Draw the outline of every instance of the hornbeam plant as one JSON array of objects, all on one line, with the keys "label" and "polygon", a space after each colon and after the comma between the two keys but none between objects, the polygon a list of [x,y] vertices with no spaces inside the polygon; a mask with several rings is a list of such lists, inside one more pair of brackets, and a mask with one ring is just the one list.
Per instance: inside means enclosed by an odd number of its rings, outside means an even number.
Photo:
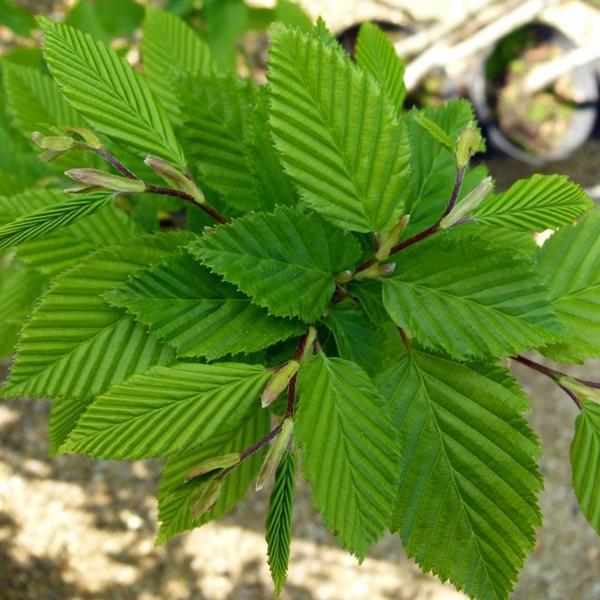
[{"label": "hornbeam plant", "polygon": [[[600,355],[600,214],[582,190],[564,177],[536,175],[496,194],[486,168],[469,164],[484,147],[470,104],[460,99],[424,109],[404,110],[403,66],[385,35],[372,24],[362,26],[353,62],[320,21],[310,32],[274,25],[265,87],[217,68],[204,43],[178,17],[149,8],[142,39],[143,76],[102,43],[73,28],[41,18],[45,58],[51,77],[14,64],[5,70],[4,85],[14,121],[42,150],[41,157],[75,181],[77,186],[32,187],[0,198],[2,353],[16,350],[3,398],[52,398],[49,433],[53,451],[106,459],[165,458],[158,498],[160,526],[157,543],[222,516],[254,486],[268,501],[266,528],[268,561],[277,594],[287,580],[295,483],[300,470],[311,486],[313,504],[341,545],[361,561],[386,530],[400,534],[407,552],[421,567],[478,599],[508,598],[540,524],[540,443],[522,415],[530,401],[507,368],[514,360],[554,380],[579,409],[571,451],[574,489],[584,516],[600,532],[600,386],[522,355],[533,349],[556,362],[577,363]],[[532,232],[555,231],[540,248]]]}]

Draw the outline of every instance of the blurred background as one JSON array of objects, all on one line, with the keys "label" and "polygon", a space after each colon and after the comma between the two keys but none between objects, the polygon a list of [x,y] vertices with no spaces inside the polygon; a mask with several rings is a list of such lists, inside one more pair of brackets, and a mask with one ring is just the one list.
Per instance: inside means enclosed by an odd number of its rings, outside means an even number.
[{"label": "blurred background", "polygon": [[[153,3],[184,17],[205,40],[222,66],[264,82],[270,23],[279,20],[307,29],[319,14],[351,54],[359,25],[368,19],[384,28],[405,60],[409,104],[434,105],[456,96],[470,98],[488,138],[487,162],[500,190],[534,172],[567,174],[600,201],[600,138],[598,90],[600,67],[600,2],[543,0],[270,0],[170,0]],[[50,458],[47,437],[47,402],[0,402],[0,600],[92,599],[199,600],[272,598],[272,587],[265,562],[264,520],[268,492],[251,495],[225,518],[155,548],[156,516],[155,492],[161,466],[156,462],[114,463],[69,456]],[[545,526],[538,531],[536,550],[528,559],[513,598],[520,600],[600,600],[600,543],[580,512],[571,490],[568,451],[577,410],[554,384],[516,367],[515,372],[533,399],[529,419],[542,440],[544,452],[540,462],[547,484],[541,498]],[[459,599],[465,596],[420,571],[403,553],[398,537],[384,537],[361,566],[338,547],[310,506],[309,488],[301,482],[296,506],[289,582],[281,597],[300,600]],[[0,0],[0,71],[8,62],[44,70],[34,15],[46,14],[75,26],[110,44],[132,64],[139,67],[139,40],[145,2],[133,0]],[[39,179],[49,175],[37,163],[32,145],[15,128],[0,80],[0,194],[18,193],[24,172],[33,170]],[[575,369],[572,374],[598,378],[599,360]],[[8,364],[0,364],[0,381]]]}]

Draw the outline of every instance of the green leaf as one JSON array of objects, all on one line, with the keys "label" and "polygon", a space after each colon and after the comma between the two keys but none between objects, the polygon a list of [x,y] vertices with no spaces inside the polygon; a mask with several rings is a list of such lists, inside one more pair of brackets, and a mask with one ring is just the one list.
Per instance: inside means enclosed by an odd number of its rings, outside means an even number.
[{"label": "green leaf", "polygon": [[541,273],[547,279],[557,316],[566,329],[565,342],[545,348],[544,352],[556,360],[568,362],[580,362],[589,357],[600,357],[600,212],[594,208],[576,226],[561,228],[546,242],[539,252],[538,267]]},{"label": "green leaf", "polygon": [[542,487],[542,477],[534,459],[541,453],[538,440],[519,413],[528,408],[524,395],[513,391],[514,382],[503,386],[503,380],[512,381],[507,372],[500,380],[497,374],[492,378],[467,365],[413,349],[378,377],[381,391],[390,403],[403,446],[402,475],[393,527],[400,532],[406,551],[422,568],[450,581],[473,598],[494,600],[508,598],[527,553],[534,547],[536,527],[542,522],[536,494]]},{"label": "green leaf", "polygon": [[275,589],[275,595],[279,595],[287,579],[289,561],[295,489],[295,465],[296,459],[294,451],[287,451],[282,459],[276,473],[275,482],[269,501],[269,507],[266,520],[266,535],[268,562]]},{"label": "green leaf", "polygon": [[86,257],[75,267],[58,276],[21,333],[18,349],[9,379],[3,391],[3,397],[68,398],[82,398],[82,411],[86,401],[136,372],[143,371],[156,364],[165,364],[173,361],[173,353],[131,317],[105,303],[101,295],[119,285],[140,269],[156,263],[191,239],[188,235],[174,233],[154,236],[146,236],[98,252]]},{"label": "green leaf", "polygon": [[393,107],[374,80],[349,60],[339,48],[324,45],[316,39],[276,24],[272,31],[272,43],[268,74],[273,135],[287,172],[296,182],[304,199],[312,208],[343,228],[363,232],[389,230],[401,216],[405,200],[411,191],[408,136],[403,121],[398,121]]},{"label": "green leaf", "polygon": [[203,356],[210,361],[228,354],[252,353],[261,350],[289,337],[303,333],[305,327],[301,322],[270,317],[264,309],[254,305],[232,285],[222,281],[186,253],[168,257],[163,264],[139,273],[123,285],[104,296],[112,305],[125,308],[143,323],[160,339],[172,346],[180,357]]},{"label": "green leaf", "polygon": [[45,18],[39,18],[40,26],[45,36],[44,55],[53,76],[67,100],[88,122],[95,130],[144,154],[158,155],[181,167],[185,165],[183,154],[162,107],[155,99],[144,79],[113,51],[102,43],[94,40],[90,35],[76,30],[68,26],[55,23]]},{"label": "green leaf", "polygon": [[387,323],[388,327],[379,330],[370,323],[367,315],[360,305],[349,302],[341,302],[332,306],[330,312],[323,320],[323,324],[333,333],[338,351],[340,357],[350,360],[360,365],[370,376],[380,372],[393,356],[403,351],[401,339],[396,329],[388,318]]},{"label": "green leaf", "polygon": [[[64,200],[24,215],[0,227],[0,250],[9,248],[48,235],[98,211],[110,204],[114,198],[114,194],[110,192],[96,192],[79,196],[65,196]],[[31,196],[34,192],[24,192]],[[15,197],[19,198],[24,195]]]},{"label": "green leaf", "polygon": [[406,94],[406,89],[404,83],[404,63],[396,52],[390,39],[380,28],[370,22],[364,22],[360,28],[356,44],[355,57],[357,64],[372,76],[379,84],[397,111],[401,114]]},{"label": "green leaf", "polygon": [[516,230],[541,231],[572,223],[575,218],[593,206],[593,202],[581,188],[563,175],[542,175],[536,174],[529,178],[517,181],[506,191],[500,194],[490,196],[474,213],[474,217],[477,222],[504,227]]},{"label": "green leaf", "polygon": [[37,271],[23,268],[13,262],[3,266],[0,261],[0,359],[5,359],[13,352],[19,331],[33,307],[36,301],[43,291],[47,283],[45,276]]},{"label": "green leaf", "polygon": [[[456,139],[462,129],[475,119],[471,104],[464,100],[453,100],[436,107],[429,107],[420,110],[412,109],[407,115],[407,120],[411,143],[411,164],[414,181],[413,192],[405,210],[412,217],[404,236],[406,238],[430,226],[441,217],[451,197],[456,174],[456,167],[453,153],[443,146],[431,136],[424,132],[418,121],[418,115],[422,114],[446,132],[450,139]],[[488,173],[476,173],[476,184]],[[465,181],[464,188],[468,187],[469,182]],[[471,177],[467,172],[467,177]]]},{"label": "green leaf", "polygon": [[571,445],[570,454],[573,476],[573,485],[581,510],[596,532],[600,535],[600,403],[588,400],[582,400],[582,410],[576,419],[575,434]]},{"label": "green leaf", "polygon": [[3,64],[5,88],[10,109],[21,131],[28,137],[33,131],[39,131],[46,135],[57,135],[51,127],[84,127],[84,121],[62,96],[58,87],[51,77],[45,75],[37,69],[13,64]]},{"label": "green leaf", "polygon": [[177,16],[148,5],[144,22],[141,49],[145,75],[150,87],[162,103],[174,123],[180,124],[178,100],[173,82],[174,76],[182,74],[192,75],[207,74],[212,70],[212,61],[209,48],[193,29]]},{"label": "green leaf", "polygon": [[198,178],[220,194],[228,204],[244,212],[254,209],[265,210],[273,209],[276,204],[288,204],[295,201],[295,194],[288,179],[283,173],[269,135],[266,100],[251,81],[244,81],[232,75],[209,74],[183,80],[186,84],[179,87],[180,104],[185,126],[183,132],[192,168],[196,170]]},{"label": "green leaf", "polygon": [[433,139],[444,147],[452,152],[455,152],[456,145],[450,136],[434,121],[427,117],[424,111],[417,111],[414,116],[414,121],[433,137]]},{"label": "green leaf", "polygon": [[400,451],[398,437],[391,422],[386,403],[360,366],[347,360],[316,355],[303,365],[298,378],[299,405],[296,418],[296,440],[303,448],[303,470],[313,487],[312,497],[325,522],[343,546],[362,560],[369,547],[378,539],[389,524],[397,492],[397,485],[400,473],[399,460]]},{"label": "green leaf", "polygon": [[268,411],[257,408],[250,418],[235,430],[222,433],[214,437],[202,446],[173,455],[166,461],[158,493],[160,529],[156,541],[158,546],[176,534],[199,526],[224,514],[233,508],[245,495],[250,484],[258,474],[264,453],[264,449],[251,456],[230,472],[224,480],[219,499],[213,509],[198,519],[193,519],[190,506],[197,483],[193,481],[185,483],[186,477],[195,466],[204,460],[232,452],[239,452],[249,447],[269,431],[270,419]]},{"label": "green leaf", "polygon": [[232,224],[217,227],[215,232],[204,236],[190,246],[190,252],[215,272],[253,298],[255,303],[268,309],[271,314],[284,317],[298,316],[310,322],[319,318],[329,303],[335,290],[335,275],[353,266],[360,257],[360,249],[355,239],[325,222],[314,214],[305,215],[295,210],[280,206],[271,214],[253,214],[235,220]]},{"label": "green leaf", "polygon": [[135,374],[124,382],[114,386],[90,404],[61,450],[96,457],[116,459],[129,459],[157,457],[203,444],[216,434],[238,428],[258,404],[260,395],[271,374],[261,366],[238,363],[219,363],[205,364],[180,362],[167,366],[156,366],[145,372]]},{"label": "green leaf", "polygon": [[[17,250],[18,257],[28,265],[49,274],[54,274],[70,266],[85,255],[94,250],[121,242],[142,232],[123,211],[113,206],[109,205],[89,217],[85,217],[58,231],[20,245]],[[31,190],[10,198],[0,198],[0,226],[33,212],[70,200],[72,197],[58,189],[46,189],[42,190]]]},{"label": "green leaf", "polygon": [[541,346],[559,339],[560,327],[555,318],[547,289],[529,261],[511,250],[493,247],[478,239],[451,240],[439,233],[434,237],[409,247],[397,255],[398,267],[393,277],[383,280],[383,296],[386,309],[396,324],[418,339],[419,343],[431,349],[442,350],[456,358],[465,359],[489,356],[504,356]]}]

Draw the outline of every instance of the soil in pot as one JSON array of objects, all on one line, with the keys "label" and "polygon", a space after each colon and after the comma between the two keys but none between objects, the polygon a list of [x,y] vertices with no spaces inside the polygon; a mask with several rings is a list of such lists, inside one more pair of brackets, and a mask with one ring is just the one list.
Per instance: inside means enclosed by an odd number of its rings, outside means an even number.
[{"label": "soil in pot", "polygon": [[558,151],[569,134],[571,122],[576,101],[574,97],[572,77],[569,73],[563,75],[547,88],[533,94],[526,93],[523,88],[524,79],[535,67],[561,56],[566,52],[565,46],[549,35],[547,28],[530,26],[514,32],[500,42],[486,63],[486,89],[489,105],[496,120],[507,137],[527,151],[542,158],[552,155]]}]

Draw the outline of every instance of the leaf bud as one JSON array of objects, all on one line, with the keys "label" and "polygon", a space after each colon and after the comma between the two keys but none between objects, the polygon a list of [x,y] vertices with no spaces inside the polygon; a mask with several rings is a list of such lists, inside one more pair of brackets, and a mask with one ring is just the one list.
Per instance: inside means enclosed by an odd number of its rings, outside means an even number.
[{"label": "leaf bud", "polygon": [[280,368],[275,371],[263,390],[261,401],[263,407],[267,407],[271,405],[288,386],[293,376],[298,372],[300,364],[297,360],[291,360]]},{"label": "leaf bud", "polygon": [[148,156],[143,162],[168,183],[177,189],[186,193],[193,197],[199,204],[204,204],[206,200],[203,194],[194,183],[193,181],[175,167],[165,160],[155,156]]},{"label": "leaf bud", "polygon": [[480,131],[471,123],[461,131],[457,139],[455,154],[455,159],[457,167],[464,168],[468,165],[471,158],[479,149],[482,139]]},{"label": "leaf bud", "polygon": [[404,215],[401,219],[390,231],[382,242],[375,255],[376,259],[379,261],[384,261],[388,258],[393,247],[398,243],[408,224],[410,219],[410,215]]},{"label": "leaf bud", "polygon": [[72,149],[74,145],[74,140],[67,136],[45,136],[39,132],[32,132],[31,137],[32,141],[41,148],[45,150],[49,150],[62,153]]},{"label": "leaf bud", "polygon": [[315,327],[311,325],[308,330],[300,359],[301,364],[311,357],[314,351],[314,344],[316,340],[317,336],[317,331]]},{"label": "leaf bud", "polygon": [[463,200],[456,204],[449,214],[444,217],[440,222],[440,229],[447,229],[461,222],[478,208],[489,194],[493,187],[493,182],[492,178],[488,176],[482,180],[480,184],[473,190],[465,196]]},{"label": "leaf bud", "polygon": [[256,491],[260,491],[264,486],[274,475],[280,462],[290,443],[294,429],[294,422],[292,418],[288,417],[283,421],[281,430],[269,448],[256,481]]},{"label": "leaf bud", "polygon": [[77,168],[66,171],[65,174],[71,179],[86,186],[107,189],[118,192],[141,193],[145,191],[146,187],[144,182],[138,179],[132,179],[119,176],[97,169],[87,168]]},{"label": "leaf bud", "polygon": [[221,471],[237,465],[240,461],[240,453],[230,453],[220,456],[212,457],[201,462],[191,471],[190,471],[186,477],[186,482],[214,471]]},{"label": "leaf bud", "polygon": [[558,379],[558,384],[567,389],[575,394],[579,401],[585,400],[595,402],[600,404],[600,389],[595,388],[588,386],[581,382],[567,376],[563,376]]},{"label": "leaf bud", "polygon": [[70,128],[65,132],[70,134],[74,133],[80,136],[88,146],[94,149],[99,149],[103,148],[103,144],[95,134],[91,130],[84,128]]},{"label": "leaf bud", "polygon": [[196,520],[213,508],[218,501],[222,486],[223,481],[217,478],[212,478],[201,484],[195,491],[190,500],[190,507],[192,519]]},{"label": "leaf bud", "polygon": [[369,267],[355,274],[354,279],[356,281],[367,279],[376,278],[388,277],[392,275],[396,268],[396,263],[388,263],[384,264],[376,263]]}]

